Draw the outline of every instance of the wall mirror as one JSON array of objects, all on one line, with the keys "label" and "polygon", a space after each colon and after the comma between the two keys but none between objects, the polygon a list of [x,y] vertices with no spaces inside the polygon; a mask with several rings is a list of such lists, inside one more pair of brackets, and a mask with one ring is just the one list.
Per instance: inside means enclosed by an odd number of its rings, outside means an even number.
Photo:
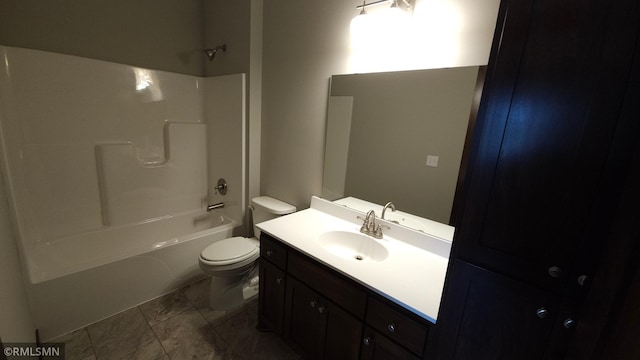
[{"label": "wall mirror", "polygon": [[331,77],[329,98],[322,197],[331,201],[351,197],[383,205],[391,200],[400,211],[449,225],[455,194],[470,117],[477,110],[484,77],[484,67],[473,66],[449,68],[380,73],[337,75]]}]

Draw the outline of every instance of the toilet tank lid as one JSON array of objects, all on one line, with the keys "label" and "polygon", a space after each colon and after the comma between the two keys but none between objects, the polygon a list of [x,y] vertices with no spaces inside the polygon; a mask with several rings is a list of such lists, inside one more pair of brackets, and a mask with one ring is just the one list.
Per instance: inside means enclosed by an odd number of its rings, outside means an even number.
[{"label": "toilet tank lid", "polygon": [[268,211],[273,214],[280,215],[288,214],[292,213],[296,211],[296,207],[292,205],[268,196],[260,196],[252,199],[252,204],[255,206],[260,206],[264,208]]}]

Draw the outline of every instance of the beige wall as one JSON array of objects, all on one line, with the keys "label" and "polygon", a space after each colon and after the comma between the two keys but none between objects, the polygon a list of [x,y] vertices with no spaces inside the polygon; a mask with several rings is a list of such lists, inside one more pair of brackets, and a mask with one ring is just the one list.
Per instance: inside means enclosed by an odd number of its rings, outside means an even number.
[{"label": "beige wall", "polygon": [[218,52],[214,60],[210,61],[205,57],[204,64],[204,76],[211,76],[241,73],[247,72],[249,67],[250,39],[250,14],[251,0],[224,1],[218,0],[203,0],[205,20],[203,25],[204,33],[203,48],[213,48],[218,45],[227,44],[227,52]]},{"label": "beige wall", "polygon": [[203,0],[101,0],[87,1],[65,0],[0,0],[0,44],[5,45],[43,50],[98,59],[142,67],[194,75],[202,75],[204,57],[202,53],[203,35]]},{"label": "beige wall", "polygon": [[261,99],[262,85],[261,80],[262,58],[262,0],[237,0],[233,1],[211,0],[203,0],[204,8],[204,48],[212,48],[223,44],[227,44],[227,51],[223,53],[218,53],[213,61],[204,60],[204,76],[245,73],[247,86],[246,90],[247,108],[247,149],[248,158],[246,170],[248,174],[246,188],[248,199],[260,195],[260,147]]},{"label": "beige wall", "polygon": [[288,0],[280,1],[267,0],[264,5],[262,127],[261,194],[272,196],[302,208],[308,207],[311,195],[321,193],[327,98],[330,74],[346,72],[345,56],[349,45],[345,36],[348,32],[350,19],[354,16],[354,2],[341,0],[303,1]]},{"label": "beige wall", "polygon": [[[332,74],[343,74],[350,71],[350,21],[358,13],[354,7],[362,1],[326,0],[312,2],[292,0],[267,0],[264,5],[262,126],[261,193],[289,202],[299,208],[308,208],[311,195],[320,195],[322,188],[324,146],[329,79]],[[439,2],[455,13],[456,17],[447,22],[444,29],[429,29],[429,34],[424,34],[437,61],[426,60],[424,68],[483,65],[487,64],[499,0],[448,0]],[[441,42],[453,55],[450,61],[442,63],[438,47]],[[381,52],[394,52],[394,44],[388,44]],[[439,3],[433,0],[417,0],[427,5]],[[431,18],[438,20],[438,13],[433,13]]]}]

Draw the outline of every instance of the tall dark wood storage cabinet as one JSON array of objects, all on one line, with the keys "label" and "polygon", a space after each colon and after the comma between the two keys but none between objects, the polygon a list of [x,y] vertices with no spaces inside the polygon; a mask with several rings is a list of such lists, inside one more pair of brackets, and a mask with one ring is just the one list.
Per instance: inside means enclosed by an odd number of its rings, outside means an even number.
[{"label": "tall dark wood storage cabinet", "polygon": [[614,309],[629,299],[631,278],[639,260],[629,258],[639,251],[634,239],[640,226],[637,182],[640,115],[638,40],[640,21],[640,3],[636,0],[502,0],[464,180],[456,196],[455,236],[445,291],[434,336],[429,339],[429,354],[436,359],[519,359],[602,358],[611,319],[624,317]]}]

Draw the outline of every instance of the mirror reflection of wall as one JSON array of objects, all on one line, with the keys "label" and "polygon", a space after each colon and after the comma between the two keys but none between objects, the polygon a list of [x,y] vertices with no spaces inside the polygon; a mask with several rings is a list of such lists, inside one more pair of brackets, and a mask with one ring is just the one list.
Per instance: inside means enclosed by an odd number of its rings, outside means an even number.
[{"label": "mirror reflection of wall", "polygon": [[[351,196],[379,204],[393,201],[399,210],[440,222],[449,223],[467,128],[476,85],[479,67],[466,67],[383,73],[340,75],[332,75],[328,115],[324,178],[322,197],[332,200]],[[437,156],[437,167],[427,165],[427,156]]]}]

